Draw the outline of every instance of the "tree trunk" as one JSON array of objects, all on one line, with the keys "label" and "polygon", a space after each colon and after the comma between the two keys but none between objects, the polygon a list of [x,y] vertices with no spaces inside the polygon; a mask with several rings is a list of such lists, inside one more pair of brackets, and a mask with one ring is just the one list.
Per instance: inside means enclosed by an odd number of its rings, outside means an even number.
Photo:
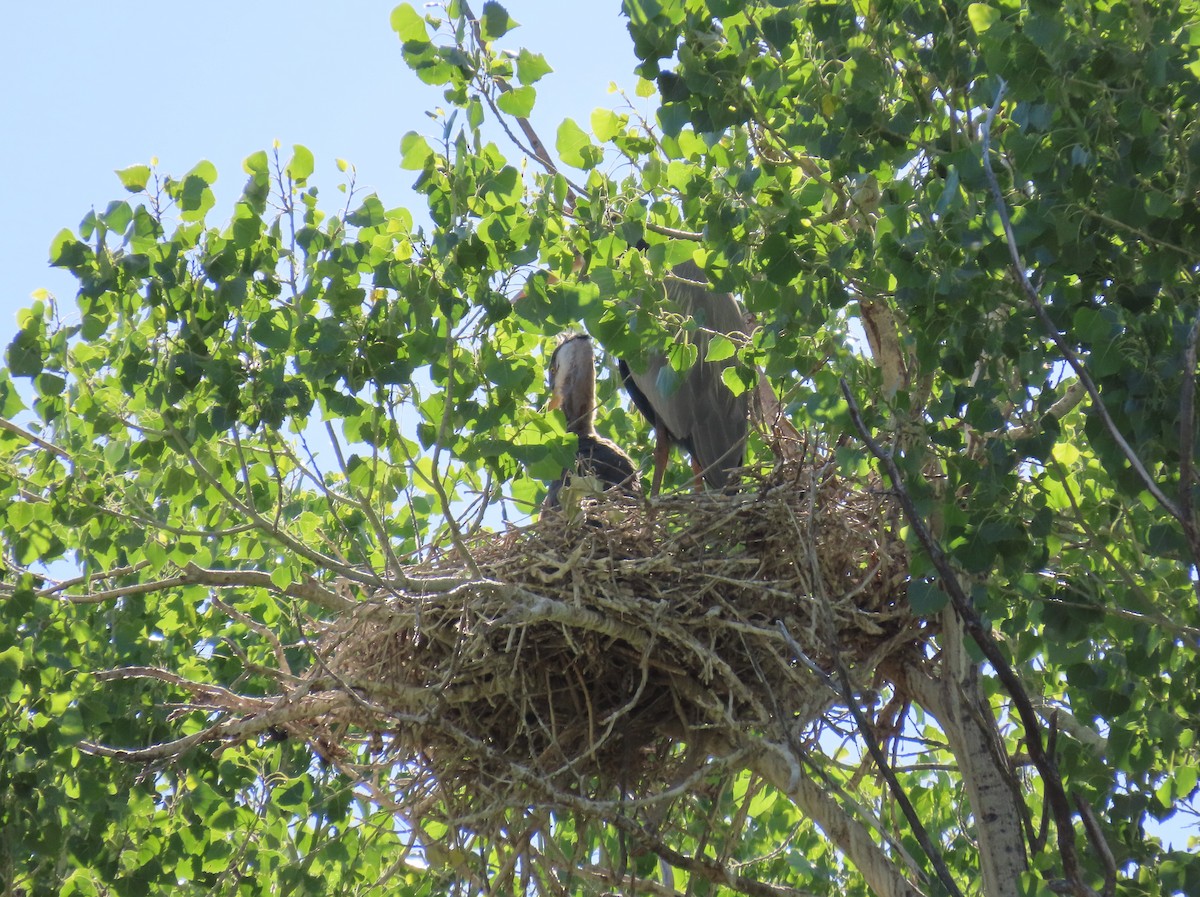
[{"label": "tree trunk", "polygon": [[979,862],[984,894],[988,897],[1018,897],[1020,876],[1028,869],[1022,825],[1025,808],[1021,805],[1017,784],[1002,745],[993,716],[979,689],[978,666],[967,657],[964,631],[952,609],[947,607],[942,615],[944,648],[942,674],[936,678],[914,668],[903,672],[906,689],[940,725],[958,762],[973,812],[980,856]]}]

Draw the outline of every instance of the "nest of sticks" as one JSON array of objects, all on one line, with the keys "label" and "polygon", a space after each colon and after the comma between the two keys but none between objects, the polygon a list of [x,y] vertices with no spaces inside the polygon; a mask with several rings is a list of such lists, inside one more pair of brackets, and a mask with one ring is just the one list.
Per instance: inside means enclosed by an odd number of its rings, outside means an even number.
[{"label": "nest of sticks", "polygon": [[473,543],[473,571],[452,554],[432,563],[402,589],[369,597],[357,611],[329,625],[319,641],[316,666],[361,696],[359,714],[304,733],[327,753],[366,736],[375,762],[412,771],[404,801],[427,800],[458,819],[546,801],[537,788],[588,798],[659,791],[678,779],[683,747],[698,733],[800,731],[839,704],[830,673],[836,663],[858,691],[877,688],[878,669],[918,649],[927,632],[906,606],[908,561],[890,497],[878,485],[851,482],[834,474],[832,465],[789,464],[746,484],[738,494],[675,494],[648,502],[612,495],[585,499],[570,511],[545,514],[537,524]]}]

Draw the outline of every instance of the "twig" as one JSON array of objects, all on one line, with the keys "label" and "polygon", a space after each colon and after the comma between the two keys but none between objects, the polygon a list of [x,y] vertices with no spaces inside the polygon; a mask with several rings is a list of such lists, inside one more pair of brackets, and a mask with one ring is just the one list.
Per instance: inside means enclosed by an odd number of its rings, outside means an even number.
[{"label": "twig", "polygon": [[289,678],[295,678],[293,674],[283,646],[278,636],[271,628],[240,611],[213,595],[211,599],[213,606],[231,618],[240,622],[270,644],[275,655],[279,670]]},{"label": "twig", "polygon": [[694,242],[703,242],[703,234],[698,232],[687,231],[666,226],[647,221],[643,225],[644,229],[656,234],[669,237],[673,239]]},{"label": "twig", "polygon": [[[516,122],[527,140],[532,155],[550,174],[561,175],[544,143],[536,132],[526,117],[516,117]],[[462,14],[471,27],[473,37],[481,53],[485,51],[485,43],[483,39],[479,22],[466,0],[461,0],[460,7]],[[586,191],[567,180],[571,206],[573,207],[579,195],[586,195]],[[508,130],[504,123],[504,116],[496,107],[490,96],[484,90],[484,97],[508,134]],[[503,93],[511,92],[512,88],[507,82],[493,77],[491,81]],[[519,148],[520,144],[510,133],[510,137]]]},{"label": "twig", "polygon": [[296,703],[278,703],[262,702],[268,709],[247,718],[235,720],[221,720],[189,736],[142,749],[121,749],[86,741],[79,742],[79,749],[84,753],[128,762],[157,763],[178,757],[202,743],[214,741],[240,741],[291,721],[317,718],[352,705],[352,699],[339,691],[306,697]]},{"label": "twig", "polygon": [[[190,563],[176,576],[88,593],[62,596],[62,600],[77,604],[95,604],[133,595],[144,594],[190,585],[203,585],[222,588],[259,588],[310,601],[332,612],[343,612],[355,607],[355,603],[322,586],[312,579],[302,582],[294,582],[284,589],[280,589],[266,572],[253,570],[209,570]],[[42,590],[41,595],[50,596],[61,590],[61,584]]]},{"label": "twig", "polygon": [[0,428],[14,434],[36,446],[57,456],[67,461],[72,461],[70,454],[63,449],[47,441],[7,419],[0,416]]},{"label": "twig", "polygon": [[1081,361],[1059,332],[1042,303],[1037,289],[1030,280],[1019,251],[1006,205],[990,160],[990,139],[991,127],[1006,89],[1002,79],[995,100],[982,127],[982,162],[1005,236],[1011,262],[1011,273],[1020,286],[1047,334],[1086,389],[1103,424],[1151,495],[1178,521],[1186,527],[1180,508],[1168,498],[1150,475],[1111,417],[1094,382]]},{"label": "twig", "polygon": [[[816,585],[814,610],[834,667],[834,676],[826,678],[826,683],[838,693],[854,720],[857,728],[880,774],[887,783],[893,798],[899,805],[915,838],[933,867],[938,880],[952,897],[965,897],[946,865],[941,852],[930,837],[916,810],[893,770],[869,723],[858,704],[842,656],[842,649],[816,551],[816,540],[810,535],[805,539],[797,524],[797,543],[808,545],[808,559],[814,573],[813,580]],[[808,495],[809,513],[807,518],[810,529],[817,515],[817,489],[811,489]]]},{"label": "twig", "polygon": [[[373,529],[386,558],[388,574],[392,575],[400,570],[400,564],[393,551],[390,538],[380,519],[371,503],[371,494],[361,495],[355,492],[356,503],[362,511]],[[351,482],[351,476],[340,444],[331,422],[325,421],[326,433],[334,450],[339,467],[347,483]]]},{"label": "twig", "polygon": [[[172,425],[166,422],[165,433],[170,436],[199,478],[217,491],[240,513],[250,520],[266,534],[275,538],[294,553],[329,571],[335,571],[349,580],[375,587],[383,587],[388,585],[374,573],[364,573],[360,569],[344,563],[311,547],[264,518],[257,510],[243,502],[219,479],[213,475],[194,453],[181,432]],[[398,572],[397,578],[403,578]]]},{"label": "twig", "polygon": [[82,575],[57,582],[38,591],[38,597],[48,597],[77,585],[88,584],[102,580],[109,579],[134,573],[149,565],[150,561],[142,561],[134,565]]},{"label": "twig", "polygon": [[898,804],[922,850],[932,864],[938,880],[953,897],[964,897],[947,866],[940,850],[935,845],[875,736],[854,695],[833,627],[829,626],[830,646],[836,675],[843,701],[850,712],[879,773],[887,783],[893,798]]},{"label": "twig", "polygon": [[[1189,543],[1193,561],[1200,564],[1200,534],[1197,530],[1193,507],[1192,492],[1194,473],[1193,459],[1195,431],[1195,390],[1198,340],[1200,340],[1200,314],[1197,314],[1189,333],[1184,363],[1184,381],[1181,389],[1180,428],[1180,458],[1179,507],[1184,531]],[[1200,579],[1190,577],[1199,599],[1200,597]]]},{"label": "twig", "polygon": [[1105,883],[1101,893],[1103,897],[1112,897],[1115,892],[1117,868],[1115,858],[1105,840],[1092,808],[1081,796],[1076,795],[1076,805],[1090,840],[1096,846],[1105,871]]},{"label": "twig", "polygon": [[1062,396],[1054,402],[1041,418],[1028,424],[1019,426],[1009,429],[999,429],[986,434],[988,438],[1001,436],[1014,440],[1021,439],[1037,435],[1042,431],[1044,420],[1048,418],[1058,421],[1064,417],[1080,403],[1087,392],[1081,381],[1077,380],[1070,385]]},{"label": "twig", "polygon": [[1071,809],[1055,760],[1046,754],[1042,743],[1040,722],[1022,683],[995,642],[959,581],[956,573],[917,510],[894,458],[869,434],[855,399],[846,381],[842,379],[840,384],[854,425],[867,448],[884,466],[909,523],[937,571],[942,584],[966,630],[977,644],[1009,694],[1024,728],[1030,757],[1043,779],[1045,791],[1056,821],[1058,842],[1065,872],[1074,892],[1079,895],[1093,895],[1094,891],[1083,882],[1075,841]]},{"label": "twig", "polygon": [[427,480],[437,495],[445,522],[450,534],[452,543],[461,556],[463,562],[475,577],[482,579],[482,575],[464,539],[456,518],[454,514],[439,471],[439,463],[449,428],[451,414],[453,410],[454,398],[452,393],[456,368],[456,341],[454,332],[447,322],[447,334],[445,344],[447,373],[442,413],[430,465],[430,473]]}]

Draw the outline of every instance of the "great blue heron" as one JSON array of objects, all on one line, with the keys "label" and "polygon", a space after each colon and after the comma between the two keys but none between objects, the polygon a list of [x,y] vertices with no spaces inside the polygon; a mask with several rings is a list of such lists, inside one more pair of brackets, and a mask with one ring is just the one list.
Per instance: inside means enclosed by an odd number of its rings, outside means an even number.
[{"label": "great blue heron", "polygon": [[631,495],[638,492],[638,476],[632,461],[617,445],[597,434],[594,428],[595,396],[595,377],[594,358],[591,340],[586,334],[575,333],[563,337],[552,354],[549,372],[549,380],[552,393],[549,408],[562,410],[566,419],[567,430],[578,437],[578,447],[574,470],[566,469],[560,478],[551,484],[543,507],[559,508],[559,493],[571,474],[595,477],[605,489],[617,488]]},{"label": "great blue heron", "polygon": [[711,489],[724,489],[732,483],[733,471],[743,464],[748,425],[748,391],[736,396],[722,380],[722,371],[733,363],[732,358],[717,362],[704,362],[712,333],[731,334],[745,330],[742,312],[731,294],[713,292],[700,285],[706,281],[706,274],[693,262],[685,262],[673,268],[675,277],[666,281],[667,294],[685,314],[695,318],[700,327],[695,340],[700,359],[674,384],[662,375],[669,362],[663,353],[652,353],[637,367],[620,360],[619,369],[625,386],[638,410],[655,426],[656,438],[652,494],[658,494],[672,444],[679,444],[690,454],[694,470]]}]

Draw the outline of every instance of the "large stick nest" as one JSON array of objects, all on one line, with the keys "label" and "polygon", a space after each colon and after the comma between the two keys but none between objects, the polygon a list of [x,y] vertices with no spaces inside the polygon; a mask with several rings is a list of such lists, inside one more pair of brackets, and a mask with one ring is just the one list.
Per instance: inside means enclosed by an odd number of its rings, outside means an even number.
[{"label": "large stick nest", "polygon": [[[836,655],[857,690],[872,688],[883,663],[913,650],[922,634],[904,599],[908,557],[897,535],[891,501],[880,489],[838,478],[830,468],[791,465],[735,494],[678,494],[646,503],[623,497],[586,498],[573,511],[545,514],[539,524],[476,542],[470,549],[476,571],[452,554],[428,566],[402,590],[377,594],[323,634],[317,668],[362,696],[356,726],[372,734],[382,761],[408,763],[415,790],[467,814],[531,803],[530,782],[585,796],[654,790],[676,776],[679,754],[671,748],[698,733],[800,730],[839,702],[830,672]],[[305,733],[333,751],[347,730],[324,726]]]}]

